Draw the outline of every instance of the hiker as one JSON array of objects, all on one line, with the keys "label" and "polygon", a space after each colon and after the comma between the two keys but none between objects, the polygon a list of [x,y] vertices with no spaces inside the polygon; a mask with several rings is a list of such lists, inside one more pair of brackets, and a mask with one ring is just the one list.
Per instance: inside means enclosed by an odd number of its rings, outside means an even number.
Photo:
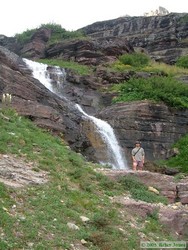
[{"label": "hiker", "polygon": [[145,157],[145,153],[143,148],[141,147],[141,143],[140,141],[136,141],[135,143],[135,147],[132,149],[132,153],[133,167],[133,171],[136,171],[137,169],[141,171],[143,170],[143,166]]}]

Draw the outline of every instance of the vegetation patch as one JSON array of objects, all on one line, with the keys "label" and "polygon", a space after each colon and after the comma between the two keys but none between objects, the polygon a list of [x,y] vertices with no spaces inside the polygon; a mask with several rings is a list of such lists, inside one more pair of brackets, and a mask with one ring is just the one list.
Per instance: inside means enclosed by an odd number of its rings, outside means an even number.
[{"label": "vegetation patch", "polygon": [[132,78],[128,81],[118,85],[113,85],[113,90],[119,92],[117,96],[113,100],[114,103],[120,102],[124,102],[140,100],[152,100],[158,102],[163,102],[169,106],[177,108],[188,108],[188,86],[170,77],[151,77],[146,79],[144,78],[137,78],[139,79]]},{"label": "vegetation patch", "polygon": [[37,30],[38,29],[27,29],[27,30],[19,34],[16,34],[15,37],[19,43],[24,44],[30,41],[32,36],[34,35]]},{"label": "vegetation patch", "polygon": [[[124,72],[126,71],[130,73],[130,74],[138,71],[147,72],[151,74],[151,75],[166,76],[172,76],[170,77],[177,76],[187,74],[188,74],[188,69],[185,67],[178,66],[178,64],[174,65],[169,65],[165,63],[155,61],[150,59],[146,54],[140,53],[135,53],[133,54],[123,55],[115,62],[110,65],[110,68],[116,71]],[[181,57],[179,60],[182,61]]]},{"label": "vegetation patch", "polygon": [[76,73],[80,75],[88,75],[92,73],[92,72],[91,68],[85,65],[82,65],[78,63],[71,61],[67,61],[60,59],[39,59],[38,62],[39,62],[50,65],[54,66],[58,66],[62,68],[69,69],[73,70]]},{"label": "vegetation patch", "polygon": [[175,155],[177,156],[172,157],[168,160],[163,163],[164,164],[169,166],[172,167],[178,168],[181,172],[186,173],[188,173],[188,150],[187,152],[188,146],[188,134],[178,140],[173,146],[174,147],[178,148],[179,154]]},{"label": "vegetation patch", "polygon": [[19,43],[24,44],[30,41],[31,41],[32,36],[35,34],[38,29],[46,28],[50,30],[51,30],[51,35],[49,40],[48,43],[56,43],[63,40],[68,39],[83,38],[85,37],[83,33],[80,31],[68,31],[61,27],[61,25],[53,23],[50,23],[46,24],[41,24],[38,28],[34,29],[27,30],[22,33],[18,34],[15,35],[15,37],[18,41]]},{"label": "vegetation patch", "polygon": [[148,64],[150,60],[148,56],[146,54],[142,53],[134,53],[130,54],[125,54],[119,57],[119,61],[123,64],[125,65],[129,65],[137,68],[142,68],[147,65],[148,65]]},{"label": "vegetation patch", "polygon": [[188,69],[188,56],[183,56],[179,58],[176,63],[176,66]]},{"label": "vegetation patch", "polygon": [[133,199],[140,200],[150,203],[157,203],[161,202],[162,203],[167,204],[167,199],[164,197],[156,194],[149,191],[147,186],[140,182],[138,178],[134,176],[130,176],[123,176],[120,180],[121,185],[123,186],[125,190],[129,191],[132,196]]}]

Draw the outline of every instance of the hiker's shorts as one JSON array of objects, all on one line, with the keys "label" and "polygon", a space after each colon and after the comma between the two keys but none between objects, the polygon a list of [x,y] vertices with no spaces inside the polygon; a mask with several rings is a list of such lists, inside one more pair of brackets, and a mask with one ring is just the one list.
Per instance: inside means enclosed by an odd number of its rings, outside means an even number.
[{"label": "hiker's shorts", "polygon": [[138,167],[138,169],[142,169],[143,167],[143,161],[135,161],[134,160],[133,165],[135,168]]}]

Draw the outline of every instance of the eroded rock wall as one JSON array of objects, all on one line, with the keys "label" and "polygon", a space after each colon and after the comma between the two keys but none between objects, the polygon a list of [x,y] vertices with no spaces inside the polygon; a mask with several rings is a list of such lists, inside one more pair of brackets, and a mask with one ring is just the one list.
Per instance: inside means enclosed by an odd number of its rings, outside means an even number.
[{"label": "eroded rock wall", "polygon": [[135,140],[140,140],[146,152],[146,159],[150,160],[165,159],[168,155],[169,150],[173,144],[182,136],[188,133],[188,110],[179,110],[167,107],[164,103],[156,103],[148,101],[136,101],[138,102],[122,103],[116,104],[108,107],[104,109],[99,113],[99,117],[109,122],[115,130],[118,138],[119,138],[121,145],[124,149],[129,161],[131,161],[131,150],[135,143]]},{"label": "eroded rock wall", "polygon": [[122,17],[116,19],[98,22],[87,26],[81,29],[85,32],[85,34],[93,38],[118,37],[125,37],[130,43],[133,47],[138,48],[142,48],[148,51],[149,55],[156,60],[161,61],[172,64],[176,61],[179,56],[188,54],[188,13],[171,13],[163,16],[150,16],[148,17],[144,16],[132,17],[128,16]]}]

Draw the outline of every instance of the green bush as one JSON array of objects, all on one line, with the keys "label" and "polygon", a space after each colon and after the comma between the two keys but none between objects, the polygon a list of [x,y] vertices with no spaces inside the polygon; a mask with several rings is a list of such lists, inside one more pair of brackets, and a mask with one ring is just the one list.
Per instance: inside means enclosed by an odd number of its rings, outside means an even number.
[{"label": "green bush", "polygon": [[46,24],[42,24],[41,23],[40,28],[46,28],[52,30],[52,33],[63,33],[67,31],[65,29],[61,27],[61,25],[53,23],[48,23]]},{"label": "green bush", "polygon": [[135,67],[142,67],[148,65],[149,62],[149,58],[146,54],[142,53],[134,53],[132,54],[125,54],[119,57],[120,62],[125,65],[129,65]]},{"label": "green bush", "polygon": [[188,173],[188,163],[187,165],[188,159],[188,150],[187,152],[188,146],[188,134],[178,140],[173,146],[173,147],[178,148],[179,152],[175,157],[171,157],[169,160],[165,161],[165,164],[171,167],[175,167],[179,169],[181,172]]},{"label": "green bush", "polygon": [[31,38],[36,31],[38,29],[30,29],[32,30],[27,30],[22,33],[18,34],[15,35],[15,37],[19,43],[23,44],[28,42],[32,39]]},{"label": "green bush", "polygon": [[57,42],[63,39],[70,39],[84,37],[84,34],[80,31],[67,31],[58,24],[52,23],[48,23],[46,24],[41,24],[39,28],[28,30],[27,30],[20,34],[16,34],[15,36],[17,39],[17,41],[23,44],[28,42],[30,41],[32,36],[37,30],[37,29],[44,28],[50,29],[52,32],[51,36],[48,42],[51,43]]},{"label": "green bush", "polygon": [[188,68],[188,54],[187,56],[183,56],[178,59],[176,63],[176,66],[184,68]]},{"label": "green bush", "polygon": [[39,27],[42,28],[47,28],[52,30],[52,34],[50,38],[49,43],[52,43],[60,41],[66,39],[70,39],[84,37],[83,33],[80,31],[67,31],[59,25],[54,23],[49,23],[47,24],[43,24]]},{"label": "green bush", "polygon": [[112,101],[117,102],[123,102],[139,100],[153,100],[158,102],[161,101],[168,105],[169,106],[179,108],[188,108],[188,86],[182,83],[181,83],[170,77],[152,77],[147,79],[141,78],[138,79],[132,78],[128,81],[123,83],[124,84],[119,85],[119,95]]},{"label": "green bush", "polygon": [[129,191],[133,198],[137,200],[141,200],[146,202],[153,203],[161,202],[162,203],[167,204],[167,199],[164,197],[158,195],[149,191],[147,186],[140,182],[138,178],[134,176],[123,176],[120,180],[120,182],[125,189]]}]

